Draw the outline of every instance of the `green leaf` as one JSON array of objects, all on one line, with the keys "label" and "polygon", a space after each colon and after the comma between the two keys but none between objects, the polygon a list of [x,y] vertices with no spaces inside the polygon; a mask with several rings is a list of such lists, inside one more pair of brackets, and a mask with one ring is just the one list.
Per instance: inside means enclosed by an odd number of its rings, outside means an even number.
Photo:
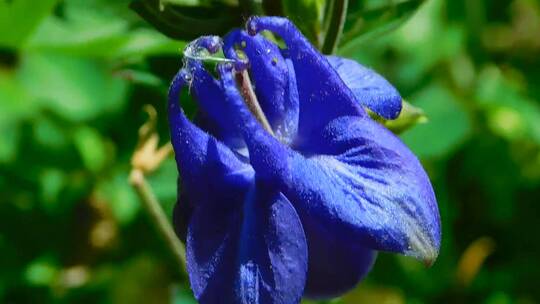
[{"label": "green leaf", "polygon": [[148,177],[148,181],[156,196],[163,206],[162,207],[168,215],[172,215],[172,211],[177,198],[177,185],[178,173],[176,163],[173,157],[168,157],[160,166],[158,170]]},{"label": "green leaf", "polygon": [[18,149],[18,143],[20,135],[19,128],[18,124],[14,122],[2,121],[0,119],[0,134],[2,134],[0,137],[0,163],[7,163],[11,162],[15,160]]},{"label": "green leaf", "polygon": [[192,40],[203,35],[223,35],[228,32],[231,28],[241,26],[243,20],[240,9],[236,7],[221,5],[217,5],[210,7],[196,7],[167,5],[162,6],[159,0],[136,0],[131,3],[131,8],[139,14],[144,19],[161,32],[174,39],[185,40]]},{"label": "green leaf", "polygon": [[85,121],[96,117],[106,112],[113,112],[120,109],[126,100],[127,84],[125,80],[114,76],[107,66],[97,61],[73,57],[57,55],[32,53],[27,55],[16,76],[29,95],[35,99],[41,106],[52,111],[61,117],[70,121]]},{"label": "green leaf", "polygon": [[494,133],[509,140],[526,139],[530,139],[540,146],[540,106],[521,92],[517,85],[498,68],[495,66],[488,66],[481,71],[478,81],[478,88],[476,92],[476,96],[481,107],[486,110],[487,114],[488,125]]},{"label": "green leaf", "polygon": [[96,193],[100,199],[107,202],[111,209],[116,220],[122,225],[130,224],[135,218],[140,208],[140,204],[135,191],[128,181],[129,169],[127,168],[115,168],[111,176],[105,179],[101,179],[97,186]]},{"label": "green leaf", "polygon": [[8,163],[15,160],[18,150],[18,145],[20,134],[20,123],[22,119],[30,116],[36,112],[30,103],[30,99],[22,86],[13,79],[12,75],[4,72],[0,69],[0,135],[0,163]]},{"label": "green leaf", "polygon": [[58,1],[59,0],[41,0],[37,1],[25,0],[14,0],[12,1],[0,1],[0,46],[5,46],[15,48],[20,47],[39,25],[51,12]]},{"label": "green leaf", "polygon": [[197,301],[195,300],[193,295],[191,291],[187,288],[180,286],[175,286],[174,285],[172,294],[173,294],[172,304],[197,304]]},{"label": "green leaf", "polygon": [[36,113],[36,109],[32,105],[32,101],[31,97],[22,85],[14,78],[12,73],[5,73],[0,68],[0,122],[13,121],[29,117]]},{"label": "green leaf", "polygon": [[38,258],[32,261],[26,268],[24,273],[24,277],[28,284],[36,286],[52,286],[60,271],[55,258],[45,255]]},{"label": "green leaf", "polygon": [[108,159],[108,151],[104,139],[97,130],[89,127],[81,127],[76,130],[74,134],[74,141],[84,164],[86,168],[93,172],[98,172],[105,167]]},{"label": "green leaf", "polygon": [[326,1],[320,0],[284,0],[283,5],[284,15],[291,19],[302,32],[315,46],[320,47],[322,43],[323,19]]},{"label": "green leaf", "polygon": [[428,1],[422,7],[417,14],[390,36],[388,42],[399,58],[403,62],[401,68],[397,70],[396,80],[406,86],[414,86],[421,82],[424,77],[429,77],[438,71],[432,70],[442,63],[446,63],[450,66],[455,66],[458,57],[468,50],[463,49],[467,44],[467,34],[464,29],[460,24],[447,24],[444,22],[445,14],[445,3],[440,1]]},{"label": "green leaf", "polygon": [[406,0],[402,1],[388,0],[379,0],[377,1],[367,1],[367,3],[356,10],[349,10],[344,34],[341,41],[341,46],[337,54],[344,55],[350,55],[358,52],[368,40],[378,37],[395,29],[401,25],[412,16],[425,0]]},{"label": "green leaf", "polygon": [[59,202],[59,194],[66,184],[67,180],[66,174],[62,171],[58,169],[54,168],[47,168],[42,171],[39,176],[41,197],[44,209],[51,214],[62,206]]},{"label": "green leaf", "polygon": [[441,157],[448,154],[462,143],[471,131],[471,125],[469,117],[465,110],[459,103],[456,96],[449,90],[443,86],[438,84],[432,84],[417,95],[410,99],[414,101],[415,106],[422,108],[425,113],[429,118],[429,122],[417,125],[401,135],[403,140],[413,151],[419,158],[432,158]]},{"label": "green leaf", "polygon": [[100,55],[113,52],[124,44],[129,37],[126,35],[128,26],[126,22],[116,19],[103,16],[97,16],[90,11],[88,11],[71,18],[69,16],[64,19],[52,16],[46,20],[39,28],[28,44],[29,49],[50,50],[56,52],[66,52],[77,55],[88,55],[96,54]]},{"label": "green leaf", "polygon": [[154,30],[144,29],[140,29],[130,32],[129,38],[124,45],[116,51],[116,55],[121,58],[140,56],[160,55],[169,54],[179,54],[184,48],[186,44],[184,41],[176,41],[169,38]]},{"label": "green leaf", "polygon": [[95,10],[79,10],[71,9],[69,15],[63,18],[52,16],[43,23],[29,42],[27,48],[34,50],[59,52],[71,55],[111,58],[141,57],[146,55],[179,53],[179,49],[184,47],[184,42],[176,42],[155,31],[144,28],[129,30],[129,24],[123,19],[114,15],[105,15]]},{"label": "green leaf", "polygon": [[35,141],[43,147],[52,150],[56,149],[60,149],[68,145],[69,141],[68,135],[64,127],[55,121],[47,117],[39,117],[34,120],[33,129],[34,137]]}]

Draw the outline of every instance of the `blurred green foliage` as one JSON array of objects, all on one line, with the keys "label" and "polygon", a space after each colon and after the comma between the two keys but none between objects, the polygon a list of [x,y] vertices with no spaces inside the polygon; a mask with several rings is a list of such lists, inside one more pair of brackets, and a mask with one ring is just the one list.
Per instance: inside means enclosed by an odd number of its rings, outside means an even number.
[{"label": "blurred green foliage", "polygon": [[[168,136],[165,107],[166,85],[181,63],[181,50],[187,40],[202,34],[221,34],[242,23],[246,14],[267,12],[289,15],[318,47],[323,43],[326,22],[326,0],[263,1],[262,6],[245,6],[252,1],[122,0],[0,0],[0,270],[0,303],[194,303],[187,281],[176,269],[167,248],[141,209],[138,197],[128,182],[130,160],[137,143],[137,130],[144,122],[143,104],[151,104],[158,110],[158,130],[164,145]],[[540,303],[540,240],[536,233],[540,207],[540,4],[533,0],[423,0],[351,0],[338,55],[354,58],[384,74],[413,106],[422,109],[428,119],[401,134],[402,138],[423,161],[437,193],[443,224],[443,244],[438,261],[429,269],[412,259],[382,253],[369,277],[352,292],[330,303]],[[168,215],[176,199],[176,167],[171,156],[148,179]]]}]

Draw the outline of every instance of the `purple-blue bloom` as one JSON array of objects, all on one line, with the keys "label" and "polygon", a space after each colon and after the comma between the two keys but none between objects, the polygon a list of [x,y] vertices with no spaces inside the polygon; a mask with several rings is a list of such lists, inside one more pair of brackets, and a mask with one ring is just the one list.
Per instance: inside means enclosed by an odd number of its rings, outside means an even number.
[{"label": "purple-blue bloom", "polygon": [[[217,65],[217,79],[206,70],[200,58],[191,56],[173,80],[169,93],[169,119],[172,141],[180,174],[181,192],[174,216],[177,233],[186,240],[187,267],[194,295],[200,303],[298,303],[302,296],[331,297],[339,295],[354,287],[372,267],[377,251],[388,251],[415,257],[429,264],[436,259],[440,244],[440,222],[438,208],[431,184],[419,161],[397,137],[369,117],[364,107],[387,119],[396,118],[400,113],[402,100],[397,90],[381,76],[351,60],[321,55],[288,19],[277,17],[253,17],[247,23],[247,30],[234,30],[222,40],[212,36],[202,37],[191,43],[192,48],[203,48],[214,54],[221,49],[228,61]],[[201,109],[194,123],[187,119],[178,103],[181,90],[187,87]],[[286,46],[283,50],[259,33],[265,29],[282,38]],[[252,108],[255,97],[267,121],[262,123]],[[240,84],[247,74],[253,84],[253,93]]]}]

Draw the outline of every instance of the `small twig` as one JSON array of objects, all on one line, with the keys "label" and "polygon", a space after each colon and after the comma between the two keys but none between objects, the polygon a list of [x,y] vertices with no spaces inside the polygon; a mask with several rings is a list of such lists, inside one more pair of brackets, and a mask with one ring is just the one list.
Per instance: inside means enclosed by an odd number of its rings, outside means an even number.
[{"label": "small twig", "polygon": [[344,26],[346,18],[348,5],[348,0],[333,0],[330,4],[330,17],[328,27],[326,30],[325,36],[322,48],[322,52],[325,54],[333,54],[336,50],[340,40]]},{"label": "small twig", "polygon": [[174,257],[174,260],[178,263],[177,268],[183,277],[185,273],[185,248],[176,235],[167,217],[155,195],[146,180],[142,171],[134,168],[131,172],[130,177],[130,183],[132,184],[140,198],[146,211],[159,233],[161,234]]},{"label": "small twig", "polygon": [[158,148],[159,141],[159,137],[155,130],[157,122],[157,113],[153,107],[149,105],[145,105],[144,109],[147,113],[149,117],[146,123],[141,126],[138,133],[139,137],[139,141],[131,159],[132,170],[129,177],[129,181],[136,191],[141,200],[144,210],[148,215],[152,224],[156,227],[157,232],[162,236],[173,256],[176,263],[178,263],[177,268],[181,275],[185,276],[185,248],[176,235],[172,226],[161,206],[152,189],[145,179],[145,174],[154,172],[161,164],[173,151],[172,146],[170,142]]}]

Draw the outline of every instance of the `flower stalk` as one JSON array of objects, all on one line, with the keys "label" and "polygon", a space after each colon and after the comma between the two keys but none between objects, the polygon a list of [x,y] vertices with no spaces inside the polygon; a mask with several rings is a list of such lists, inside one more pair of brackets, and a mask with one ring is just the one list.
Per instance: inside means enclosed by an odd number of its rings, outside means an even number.
[{"label": "flower stalk", "polygon": [[129,177],[129,181],[136,191],[141,201],[143,208],[148,215],[151,222],[166,243],[176,263],[176,268],[181,276],[185,276],[185,249],[183,245],[177,237],[172,226],[159,201],[145,178],[145,174],[155,171],[161,164],[172,152],[172,146],[170,142],[158,148],[159,138],[155,131],[157,116],[156,110],[151,105],[147,105],[143,108],[147,113],[149,117],[148,121],[139,128],[139,142],[131,160],[132,169]]},{"label": "flower stalk", "polygon": [[346,18],[348,5],[348,0],[334,0],[330,2],[330,8],[328,28],[327,28],[321,51],[325,54],[331,54],[335,53],[341,37]]},{"label": "flower stalk", "polygon": [[150,220],[164,240],[176,263],[177,263],[176,268],[182,276],[185,276],[185,263],[186,259],[185,254],[185,249],[183,245],[177,237],[169,221],[167,216],[161,206],[152,189],[146,180],[143,172],[139,169],[132,169],[130,176],[130,183],[132,184],[141,200],[142,205]]}]

